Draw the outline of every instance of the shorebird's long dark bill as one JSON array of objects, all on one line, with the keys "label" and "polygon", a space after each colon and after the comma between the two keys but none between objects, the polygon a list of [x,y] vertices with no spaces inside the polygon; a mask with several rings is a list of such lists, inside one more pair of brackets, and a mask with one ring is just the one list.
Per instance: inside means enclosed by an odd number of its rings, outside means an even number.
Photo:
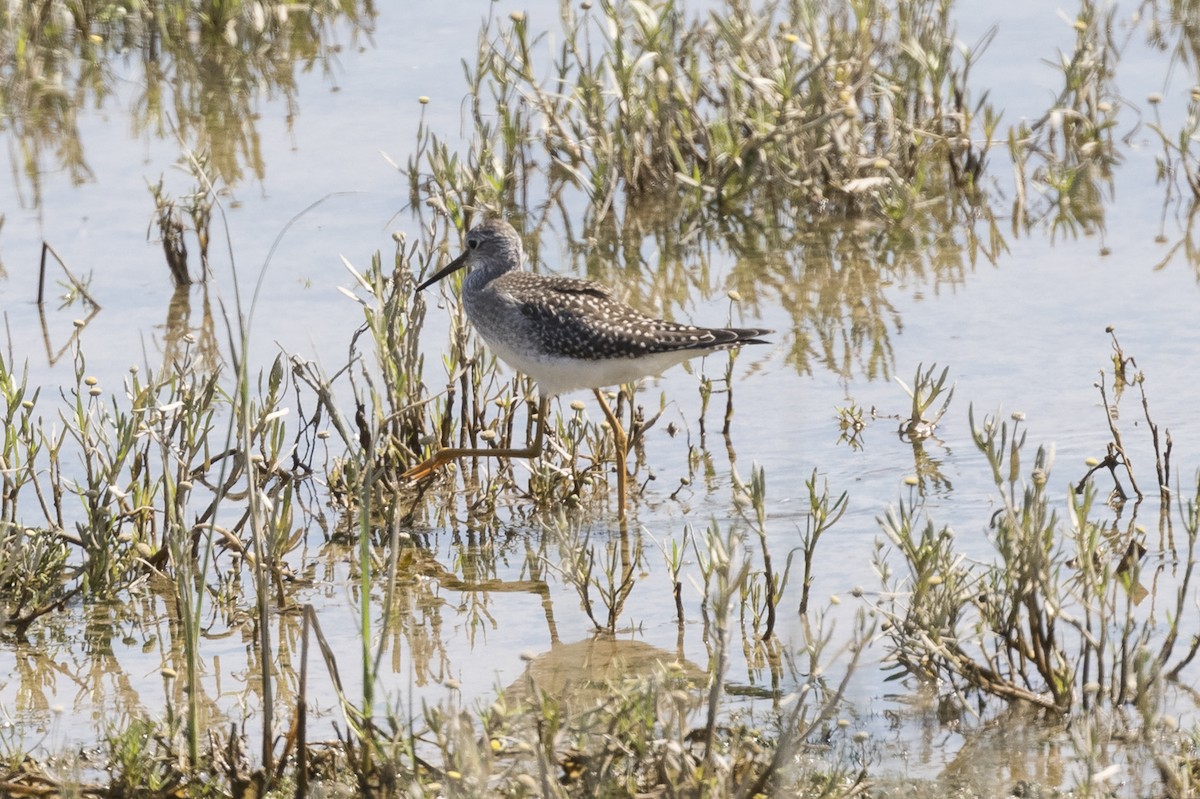
[{"label": "shorebird's long dark bill", "polygon": [[452,261],[445,267],[438,271],[418,286],[415,291],[419,292],[457,270],[465,266],[467,259],[467,253],[465,252],[461,255]]}]

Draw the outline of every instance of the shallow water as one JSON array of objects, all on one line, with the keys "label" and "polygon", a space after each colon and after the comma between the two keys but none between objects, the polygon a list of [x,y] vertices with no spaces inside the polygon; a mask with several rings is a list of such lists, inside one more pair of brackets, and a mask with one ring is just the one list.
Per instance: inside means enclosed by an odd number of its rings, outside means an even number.
[{"label": "shallow water", "polygon": [[[1128,110],[1121,133],[1133,130],[1100,228],[1067,236],[1044,225],[1016,232],[1007,217],[1011,195],[1002,147],[992,153],[993,205],[1004,247],[993,260],[964,258],[962,233],[921,247],[925,272],[899,266],[884,273],[882,335],[844,342],[845,322],[835,324],[826,353],[816,344],[799,370],[793,355],[799,336],[821,329],[813,317],[797,315],[781,301],[790,286],[765,263],[739,260],[717,247],[706,248],[703,276],[685,267],[665,292],[652,274],[637,277],[639,294],[670,293],[662,305],[674,316],[717,325],[729,318],[776,329],[772,344],[743,351],[734,367],[734,420],[728,444],[719,436],[721,397],[706,422],[713,474],[680,489],[699,430],[698,373],[722,374],[726,362],[717,356],[645,383],[638,399],[652,410],[664,396],[668,408],[648,436],[639,480],[654,474],[633,516],[645,556],[619,625],[622,636],[705,666],[709,649],[694,615],[700,597],[685,583],[690,620],[680,632],[659,546],[716,521],[723,529],[740,519],[730,469],[748,481],[752,463],[766,470],[770,546],[778,563],[798,544],[807,511],[805,481],[812,473],[849,498],[849,511],[818,548],[814,600],[847,633],[862,588],[869,598],[880,586],[869,559],[882,535],[876,519],[908,492],[903,480],[923,466],[889,417],[869,423],[859,450],[840,442],[836,409],[852,403],[887,417],[906,414],[909,399],[893,377],[910,383],[919,364],[949,366],[956,399],[923,452],[941,464],[925,507],[936,522],[953,526],[968,554],[986,558],[994,489],[985,463],[971,442],[967,413],[1025,413],[1029,451],[1044,443],[1057,453],[1052,483],[1062,498],[1111,438],[1095,382],[1111,365],[1110,324],[1146,376],[1153,417],[1172,432],[1176,473],[1186,493],[1200,450],[1193,375],[1200,339],[1195,314],[1199,266],[1174,244],[1188,237],[1186,211],[1173,204],[1161,221],[1164,188],[1155,182],[1155,142]],[[380,12],[371,37],[336,34],[346,44],[327,75],[298,74],[294,116],[280,100],[260,99],[255,110],[265,164],[263,177],[235,185],[224,220],[243,287],[255,278],[280,230],[294,220],[274,251],[254,319],[251,357],[265,364],[279,351],[341,364],[361,312],[335,288],[352,284],[338,256],[364,267],[374,251],[392,252],[392,231],[413,232],[406,181],[380,155],[405,163],[419,117],[446,136],[459,132],[462,89],[459,59],[474,46],[478,17],[517,8],[498,1],[479,4],[478,14],[450,14],[435,3],[423,11]],[[79,186],[51,162],[42,164],[42,202],[34,208],[9,183],[0,187],[5,222],[0,232],[0,300],[11,351],[50,396],[71,380],[71,357],[55,357],[71,335],[79,306],[47,314],[48,346],[34,305],[41,240],[49,242],[77,275],[87,275],[103,309],[79,333],[89,372],[114,391],[130,366],[162,359],[170,288],[158,242],[145,240],[153,205],[143,186],[165,172],[178,193],[189,184],[172,170],[180,149],[171,138],[129,133],[130,75],[122,74],[102,107],[81,110],[80,132],[93,177]],[[535,525],[515,527],[471,547],[472,524],[465,520],[426,530],[428,550],[414,556],[445,565],[469,586],[427,576],[401,593],[411,613],[390,645],[383,694],[405,708],[453,694],[481,701],[519,678],[527,666],[521,655],[587,640],[593,628],[573,590],[550,567],[538,591],[526,584],[539,555],[557,562],[553,535]],[[179,685],[163,686],[159,671],[171,661],[170,594],[150,580],[129,607],[70,607],[31,630],[29,646],[0,646],[0,702],[26,743],[53,748],[93,742],[105,725],[125,715],[164,713],[166,693],[180,702]],[[1010,121],[1044,111],[1061,78],[1041,60],[1068,46],[1074,32],[1053,8],[1032,3],[963,4],[958,12],[962,39],[975,42],[994,23],[1000,30],[974,78]],[[881,757],[909,776],[933,776],[954,763],[962,739],[918,713],[892,728],[885,714],[904,711],[910,694],[883,682],[877,645],[849,689],[856,724],[886,743]],[[205,701],[215,718],[247,708],[250,728],[259,722],[249,626],[214,609],[205,645]],[[312,533],[313,579],[296,597],[314,604],[336,652],[346,653],[346,689],[356,695],[357,597],[345,554]],[[1119,90],[1148,118],[1147,93],[1163,92],[1163,120],[1179,120],[1191,87],[1182,67],[1166,85],[1166,56],[1141,45],[1135,33],[1119,71]],[[1142,486],[1153,486],[1152,454],[1129,397],[1122,421]],[[772,675],[749,653],[735,653],[728,678],[733,687],[768,688]],[[806,636],[793,610],[799,577],[793,573],[778,629],[785,646],[798,647]],[[212,298],[233,302],[225,241],[214,243]],[[297,619],[274,618],[283,661],[298,659]],[[424,341],[436,356],[449,316],[431,303]],[[328,685],[308,687],[319,713],[336,719],[336,701]],[[597,543],[614,540],[611,517],[579,519]],[[459,559],[477,555],[489,582],[472,583]],[[549,246],[540,251],[543,269],[577,263]],[[854,313],[836,297],[807,298],[825,313]],[[556,3],[522,10],[553,28]],[[734,285],[744,297],[743,318],[724,294]],[[192,289],[192,326],[198,325],[201,289]],[[1151,500],[1139,513],[1151,529],[1157,513]],[[658,260],[649,240],[640,249],[650,265]],[[443,379],[434,356],[430,385]],[[619,268],[596,277],[620,282]],[[996,742],[1022,752],[1028,742]],[[943,257],[960,265],[936,271]],[[587,415],[599,415],[585,392]],[[858,266],[838,256],[837,269]]]}]

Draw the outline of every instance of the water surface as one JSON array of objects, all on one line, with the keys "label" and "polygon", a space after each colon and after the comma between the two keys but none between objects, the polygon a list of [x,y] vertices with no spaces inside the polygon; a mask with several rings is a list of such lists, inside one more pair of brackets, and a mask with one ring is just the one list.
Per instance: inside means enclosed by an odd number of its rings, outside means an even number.
[{"label": "water surface", "polygon": [[[663,649],[704,668],[709,648],[694,617],[680,634],[659,546],[715,522],[724,528],[741,520],[733,472],[748,481],[752,463],[766,470],[770,545],[778,562],[800,542],[810,474],[849,496],[849,511],[819,547],[814,599],[847,632],[854,610],[880,587],[869,560],[882,535],[876,519],[908,492],[904,479],[926,468],[929,514],[954,528],[969,554],[988,557],[987,523],[996,505],[986,464],[971,442],[967,413],[1023,413],[1031,447],[1052,445],[1057,457],[1051,481],[1062,498],[1111,438],[1095,382],[1111,365],[1110,325],[1144,374],[1154,420],[1171,429],[1175,471],[1186,490],[1196,469],[1200,435],[1195,409],[1197,263],[1176,243],[1189,239],[1186,202],[1167,204],[1154,164],[1160,146],[1144,125],[1154,109],[1143,98],[1160,91],[1163,124],[1179,124],[1195,77],[1180,66],[1168,82],[1167,56],[1144,45],[1141,32],[1119,29],[1129,40],[1116,85],[1128,102],[1119,134],[1129,137],[1103,209],[1103,222],[1068,230],[1011,223],[1012,188],[1002,146],[993,151],[987,191],[1003,246],[991,257],[967,254],[964,226],[911,255],[927,268],[881,268],[871,251],[860,254],[883,278],[873,289],[886,305],[873,332],[857,339],[844,295],[811,298],[815,317],[830,314],[835,347],[796,361],[798,342],[821,327],[784,304],[788,284],[771,271],[773,252],[752,263],[714,246],[680,269],[669,300],[648,296],[644,305],[701,323],[744,322],[776,329],[771,345],[742,352],[734,367],[734,418],[728,442],[719,435],[721,398],[707,419],[706,451],[714,472],[701,480],[688,467],[689,448],[700,441],[698,375],[722,375],[726,361],[716,356],[644,383],[638,401],[667,410],[648,436],[638,482],[653,474],[633,516],[645,557],[620,625],[621,637]],[[402,165],[410,155],[418,120],[451,137],[463,129],[461,60],[475,45],[479,18],[519,8],[490,1],[465,14],[442,7],[379,11],[370,32],[336,29],[342,48],[322,69],[297,72],[293,107],[279,97],[255,96],[255,125],[264,163],[226,191],[209,289],[219,339],[224,337],[219,302],[234,302],[226,233],[243,289],[268,270],[253,318],[251,358],[265,365],[280,351],[332,365],[343,363],[361,311],[335,289],[352,284],[339,256],[363,267],[377,249],[390,258],[393,231],[416,235],[405,178],[383,157]],[[79,110],[79,139],[91,173],[81,182],[44,156],[36,205],[23,176],[1,187],[0,292],[8,348],[49,396],[71,381],[72,358],[60,352],[84,314],[79,305],[46,313],[47,345],[34,301],[41,242],[49,242],[104,306],[78,334],[88,373],[115,392],[131,365],[156,364],[177,327],[165,324],[172,292],[159,243],[146,239],[153,206],[145,185],[163,176],[175,192],[187,191],[178,142],[131,126],[136,71],[118,66],[111,96]],[[0,702],[26,739],[53,748],[92,742],[113,718],[165,712],[162,666],[171,662],[170,594],[149,579],[129,607],[72,606],[31,631],[31,646],[0,647]],[[444,679],[457,679],[462,697],[483,700],[524,673],[522,656],[589,639],[594,627],[552,567],[546,570],[545,591],[450,588],[435,579],[405,594],[412,617],[392,641],[385,695],[406,707],[447,696]],[[974,43],[994,24],[999,31],[975,75],[1009,123],[1044,112],[1062,80],[1048,60],[1074,40],[1070,21],[1049,5],[1029,3],[959,5],[961,39]],[[536,523],[512,527],[474,547],[469,517],[422,529],[429,562],[449,565],[481,550],[492,581],[520,583],[540,556],[556,563],[554,538]],[[890,763],[913,751],[903,770],[929,776],[951,766],[961,739],[940,729],[929,741],[908,726],[890,729],[883,712],[903,707],[883,679],[879,646],[850,687],[857,725],[888,741]],[[895,378],[911,383],[919,364],[949,366],[956,399],[920,457],[890,417],[870,422],[857,449],[839,441],[837,409],[852,404],[885,417],[905,414],[909,400]],[[248,627],[215,611],[205,649],[205,701],[214,717],[246,711],[255,724],[254,650]],[[337,652],[357,653],[356,594],[344,553],[311,532],[314,581],[297,595],[314,604]],[[1125,401],[1122,420],[1141,481],[1153,487],[1152,455],[1135,402]],[[424,341],[431,355],[430,385],[443,381],[437,358],[450,314],[431,304]],[[731,685],[762,688],[772,677],[749,653],[731,663]],[[798,648],[805,635],[795,611],[796,575],[779,615],[783,645]],[[540,268],[570,272],[569,242],[553,240],[539,251]],[[284,658],[296,657],[296,621],[284,615],[274,620]],[[577,521],[598,543],[613,539],[613,518],[602,514]],[[521,5],[532,25],[553,28],[557,4]],[[814,249],[803,265],[825,257],[833,270],[859,268],[851,258]],[[328,687],[309,687],[321,714],[337,716]],[[191,290],[191,327],[200,328],[201,288]],[[624,244],[654,265],[654,243]],[[738,282],[749,283],[739,307],[725,296]],[[656,288],[655,276],[642,273],[637,293]],[[1150,505],[1139,511],[1148,527],[1158,514]],[[357,670],[342,669],[353,694]],[[691,610],[700,597],[684,588]]]}]

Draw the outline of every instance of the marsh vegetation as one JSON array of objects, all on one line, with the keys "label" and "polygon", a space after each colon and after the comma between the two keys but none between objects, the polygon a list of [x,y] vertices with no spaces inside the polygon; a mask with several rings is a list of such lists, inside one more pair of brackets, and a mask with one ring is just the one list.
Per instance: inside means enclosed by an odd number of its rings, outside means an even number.
[{"label": "marsh vegetation", "polygon": [[[385,12],[369,4],[53,4],[0,10],[0,116],[20,201],[40,210],[50,163],[77,183],[91,179],[78,113],[104,101],[117,73],[135,83],[134,130],[177,139],[182,191],[146,175],[145,218],[176,288],[162,333],[123,374],[96,369],[87,333],[102,278],[59,258],[69,332],[50,346],[55,311],[39,315],[54,379],[32,378],[27,334],[11,327],[0,360],[0,687],[13,702],[0,719],[0,791],[42,795],[219,796],[874,796],[953,793],[1189,796],[1195,791],[1196,550],[1200,513],[1194,421],[1156,391],[1155,354],[1123,345],[1124,328],[1090,331],[1107,348],[1064,416],[1093,459],[1054,471],[1054,440],[1030,440],[1028,414],[989,408],[955,384],[958,374],[1005,363],[994,351],[950,364],[946,335],[914,362],[896,355],[907,321],[897,289],[950,296],[1007,267],[1012,249],[1087,241],[1105,257],[1119,171],[1141,168],[1160,201],[1158,270],[1199,269],[1192,237],[1198,92],[1179,102],[1178,80],[1196,82],[1196,11],[1147,2],[1130,9],[1082,0],[1065,24],[1071,44],[1049,58],[1055,87],[1037,116],[1010,117],[978,77],[998,29],[962,40],[953,2],[731,2],[703,11],[672,2],[564,3],[555,19],[495,6],[463,59],[461,136],[441,126],[424,97],[394,181],[408,200],[387,250],[327,255],[357,316],[336,333],[336,362],[259,336],[279,271],[272,261],[294,223],[330,209],[321,196],[279,232],[262,265],[247,263],[229,232],[239,187],[268,173],[253,100],[278,95],[292,120],[299,73],[317,67],[334,81],[339,38],[369,37]],[[534,463],[469,461],[416,485],[402,475],[438,447],[519,447],[536,425],[536,386],[503,367],[470,330],[452,283],[439,295],[414,292],[487,214],[503,214],[523,230],[532,268],[596,277],[661,316],[718,315],[779,330],[770,351],[712,355],[663,388],[612,387],[611,401],[629,436],[630,523],[617,520],[612,430],[587,404],[568,397],[552,405],[547,451]],[[1124,51],[1145,46],[1177,74],[1136,109],[1118,83]],[[83,747],[56,739],[60,682],[91,698],[98,716]],[[954,738],[946,767],[907,770],[909,741],[927,735]],[[813,430],[850,465],[837,470],[796,451]],[[1035,324],[998,300],[968,329]],[[991,745],[1005,764],[972,772],[962,762]],[[835,399],[791,409],[824,376]]]}]

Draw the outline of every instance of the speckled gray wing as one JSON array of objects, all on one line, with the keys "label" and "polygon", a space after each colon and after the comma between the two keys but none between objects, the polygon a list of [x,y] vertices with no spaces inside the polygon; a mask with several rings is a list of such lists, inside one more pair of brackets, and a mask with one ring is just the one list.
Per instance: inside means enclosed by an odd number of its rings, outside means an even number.
[{"label": "speckled gray wing", "polygon": [[771,332],[759,329],[713,329],[696,327],[653,318],[612,297],[607,288],[601,284],[586,280],[519,273],[509,273],[498,279],[495,288],[507,294],[516,304],[529,329],[540,341],[543,352],[548,355],[581,359],[630,358],[671,351],[727,349],[745,344],[764,343],[756,337]]}]

